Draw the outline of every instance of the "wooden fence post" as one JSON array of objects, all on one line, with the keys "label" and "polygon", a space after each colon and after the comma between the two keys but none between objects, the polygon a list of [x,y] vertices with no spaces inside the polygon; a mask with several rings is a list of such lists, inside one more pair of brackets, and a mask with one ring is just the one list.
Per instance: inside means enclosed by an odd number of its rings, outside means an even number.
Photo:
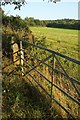
[{"label": "wooden fence post", "polygon": [[13,56],[13,61],[15,66],[20,64],[20,60],[18,60],[18,55],[19,47],[17,43],[15,42],[16,40],[14,36],[13,36],[11,40],[12,46],[11,47],[13,51],[13,55],[12,58]]},{"label": "wooden fence post", "polygon": [[23,64],[24,62],[24,54],[22,46],[22,40],[20,40],[20,60],[22,72],[22,77],[24,74]]}]

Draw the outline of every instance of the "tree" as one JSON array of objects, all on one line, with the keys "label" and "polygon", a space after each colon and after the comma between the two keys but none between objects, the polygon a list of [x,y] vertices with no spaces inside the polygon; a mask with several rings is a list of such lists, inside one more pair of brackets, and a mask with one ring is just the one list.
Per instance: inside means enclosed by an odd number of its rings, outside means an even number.
[{"label": "tree", "polygon": [[[10,5],[14,5],[14,7],[15,5],[14,10],[17,9],[19,9],[20,11],[21,6],[25,5],[26,4],[27,4],[26,0],[15,0],[11,1],[13,0],[7,0],[9,1],[6,0],[2,0],[4,1],[0,1],[0,6],[4,6],[10,4]],[[59,0],[48,0],[46,1],[55,3],[61,1]],[[42,0],[44,1],[46,0]],[[29,0],[27,0],[27,1],[28,1]]]}]

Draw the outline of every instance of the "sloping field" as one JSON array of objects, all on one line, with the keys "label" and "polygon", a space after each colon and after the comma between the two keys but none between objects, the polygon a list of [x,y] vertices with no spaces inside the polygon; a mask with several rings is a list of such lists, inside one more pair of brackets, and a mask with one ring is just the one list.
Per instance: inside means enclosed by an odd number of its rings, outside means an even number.
[{"label": "sloping field", "polygon": [[79,48],[78,39],[78,31],[76,30],[62,29],[54,28],[40,27],[30,27],[30,28],[32,31],[35,37],[39,37],[39,38],[43,36],[46,37],[46,42],[49,46],[47,47],[49,48],[62,53],[68,56],[72,57],[76,59],[78,59],[78,52]]}]

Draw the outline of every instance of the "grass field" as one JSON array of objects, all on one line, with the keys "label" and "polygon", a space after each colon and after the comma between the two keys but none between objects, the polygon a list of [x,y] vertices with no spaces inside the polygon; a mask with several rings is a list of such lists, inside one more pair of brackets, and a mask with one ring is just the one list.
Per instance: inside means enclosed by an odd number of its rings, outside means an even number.
[{"label": "grass field", "polygon": [[74,59],[78,59],[78,51],[79,47],[78,40],[78,31],[76,30],[63,29],[55,28],[39,27],[30,27],[30,28],[32,31],[35,37],[37,37],[41,38],[42,36],[46,37],[46,43],[49,45],[48,48],[59,52],[71,57],[76,58]]}]

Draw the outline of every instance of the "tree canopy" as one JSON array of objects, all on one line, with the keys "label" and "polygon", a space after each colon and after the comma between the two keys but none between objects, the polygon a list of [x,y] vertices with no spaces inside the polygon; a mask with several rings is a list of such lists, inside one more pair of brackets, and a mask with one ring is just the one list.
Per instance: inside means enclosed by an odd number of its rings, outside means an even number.
[{"label": "tree canopy", "polygon": [[[21,7],[22,6],[26,4],[27,4],[26,0],[14,0],[13,1],[11,0],[6,1],[8,0],[2,0],[4,1],[0,1],[0,6],[4,6],[10,4],[10,5],[14,5],[14,10],[17,9],[19,9],[20,11]],[[59,0],[42,0],[45,1],[51,2],[55,3],[61,1]],[[29,0],[27,0],[27,1],[28,1]]]}]

